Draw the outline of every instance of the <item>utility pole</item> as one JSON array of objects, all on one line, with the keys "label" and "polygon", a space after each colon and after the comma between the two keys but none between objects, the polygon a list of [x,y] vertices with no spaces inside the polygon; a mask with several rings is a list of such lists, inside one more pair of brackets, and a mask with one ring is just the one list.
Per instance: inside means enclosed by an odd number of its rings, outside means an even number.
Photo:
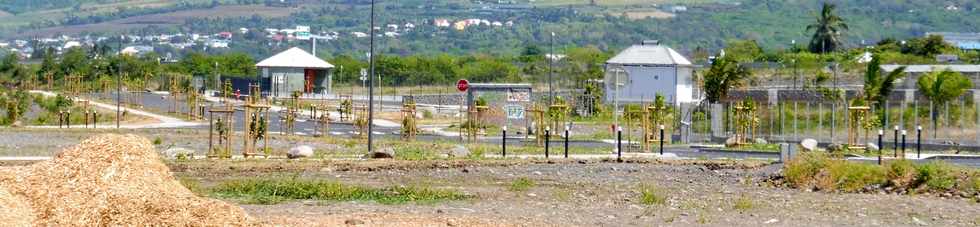
[{"label": "utility pole", "polygon": [[[367,133],[368,139],[368,151],[369,153],[374,151],[373,146],[373,117],[374,105],[373,107],[374,100],[373,93],[374,83],[373,76],[369,76],[369,98],[368,102],[369,106],[368,127]],[[374,60],[375,56],[375,29],[374,31],[375,23],[375,0],[371,0],[370,25],[370,45],[369,68],[370,71],[368,75],[375,75],[375,64]]]},{"label": "utility pole", "polygon": [[556,56],[554,52],[554,43],[555,33],[553,32],[551,33],[550,42],[550,52],[549,56],[547,56],[549,63],[549,74],[548,78],[549,88],[549,103],[550,105],[554,105],[554,89],[553,85],[554,81],[553,76],[554,71],[553,69],[554,61],[556,58]]},{"label": "utility pole", "polygon": [[[121,113],[121,76],[124,70],[122,64],[120,64],[118,68],[117,76],[116,80],[117,84],[116,105],[117,103],[116,124],[118,130],[121,126],[120,125]],[[120,36],[120,39],[118,43],[120,53],[117,54],[117,56],[121,54],[121,44],[123,37],[124,36]]]}]

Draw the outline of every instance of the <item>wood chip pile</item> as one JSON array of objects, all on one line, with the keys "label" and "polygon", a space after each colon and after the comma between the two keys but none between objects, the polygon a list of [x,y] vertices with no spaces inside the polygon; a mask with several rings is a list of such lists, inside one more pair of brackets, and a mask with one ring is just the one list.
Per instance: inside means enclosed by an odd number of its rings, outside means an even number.
[{"label": "wood chip pile", "polygon": [[87,140],[63,151],[52,160],[38,163],[30,166],[0,168],[0,222],[5,226],[22,226],[28,224],[38,226],[247,226],[256,224],[241,208],[216,200],[198,197],[179,183],[146,138],[133,135],[102,135]]}]

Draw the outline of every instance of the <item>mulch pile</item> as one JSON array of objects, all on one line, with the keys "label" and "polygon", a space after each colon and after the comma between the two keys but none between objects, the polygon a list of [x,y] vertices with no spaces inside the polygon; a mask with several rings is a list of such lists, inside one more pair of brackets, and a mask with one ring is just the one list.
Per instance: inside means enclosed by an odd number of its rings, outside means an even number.
[{"label": "mulch pile", "polygon": [[23,226],[27,225],[44,226],[249,226],[257,223],[239,207],[216,200],[198,197],[178,182],[155,150],[148,139],[133,135],[102,135],[87,140],[63,151],[52,160],[38,163],[29,166],[0,168],[0,223],[5,226]]}]

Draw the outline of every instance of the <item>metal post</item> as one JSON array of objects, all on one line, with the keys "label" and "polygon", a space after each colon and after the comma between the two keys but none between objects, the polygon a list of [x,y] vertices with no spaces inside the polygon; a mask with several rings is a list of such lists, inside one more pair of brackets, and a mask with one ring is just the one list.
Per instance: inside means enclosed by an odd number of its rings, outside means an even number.
[{"label": "metal post", "polygon": [[546,159],[549,158],[550,148],[550,127],[546,127],[545,132],[545,157]]},{"label": "metal post", "polygon": [[569,158],[569,133],[570,127],[568,126],[565,127],[564,142],[564,158]]},{"label": "metal post", "polygon": [[921,158],[921,138],[922,126],[920,125],[918,126],[917,127],[917,137],[916,141],[917,149],[916,147],[917,153],[917,158]]},{"label": "metal post", "polygon": [[907,132],[906,130],[902,130],[901,132],[902,134],[901,139],[902,137],[901,149],[902,153],[902,157],[903,159],[905,158],[906,146],[906,136]]},{"label": "metal post", "polygon": [[881,165],[882,163],[883,138],[884,132],[883,130],[879,129],[878,134],[878,164]]},{"label": "metal post", "polygon": [[506,157],[506,152],[507,130],[507,126],[503,126],[502,129],[502,157]]},{"label": "metal post", "polygon": [[374,101],[373,92],[374,84],[373,75],[375,75],[375,61],[374,63],[375,55],[375,9],[375,0],[371,0],[370,25],[370,44],[369,69],[370,71],[368,75],[369,80],[369,94],[368,107],[369,111],[367,137],[368,135],[368,153],[373,152],[373,115],[374,107],[373,105]]},{"label": "metal post", "polygon": [[899,128],[898,126],[894,126],[894,134],[893,149],[894,157],[897,158],[899,141],[898,140]]},{"label": "metal post", "polygon": [[660,125],[659,127],[660,131],[660,142],[659,140],[660,145],[659,150],[660,156],[663,156],[664,154],[664,150],[665,132],[665,127],[664,125]]},{"label": "metal post", "polygon": [[622,162],[622,128],[621,126],[617,126],[617,160],[618,162]]},{"label": "metal post", "polygon": [[116,102],[117,111],[116,116],[117,114],[116,120],[116,125],[118,130],[120,128],[121,110],[121,78],[122,70],[119,71],[121,72],[117,72],[117,87]]}]

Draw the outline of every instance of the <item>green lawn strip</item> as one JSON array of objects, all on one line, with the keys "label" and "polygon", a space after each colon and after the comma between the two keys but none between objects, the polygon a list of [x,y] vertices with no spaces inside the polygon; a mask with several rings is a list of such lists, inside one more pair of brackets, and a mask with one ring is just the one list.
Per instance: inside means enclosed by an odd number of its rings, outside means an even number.
[{"label": "green lawn strip", "polygon": [[214,197],[233,199],[248,204],[275,204],[295,200],[342,201],[372,201],[388,205],[410,203],[428,204],[437,202],[470,199],[474,197],[456,190],[444,189],[437,189],[425,186],[392,186],[380,188],[344,184],[339,182],[319,180],[285,178],[273,179],[251,179],[239,179],[222,182],[209,190]]}]

